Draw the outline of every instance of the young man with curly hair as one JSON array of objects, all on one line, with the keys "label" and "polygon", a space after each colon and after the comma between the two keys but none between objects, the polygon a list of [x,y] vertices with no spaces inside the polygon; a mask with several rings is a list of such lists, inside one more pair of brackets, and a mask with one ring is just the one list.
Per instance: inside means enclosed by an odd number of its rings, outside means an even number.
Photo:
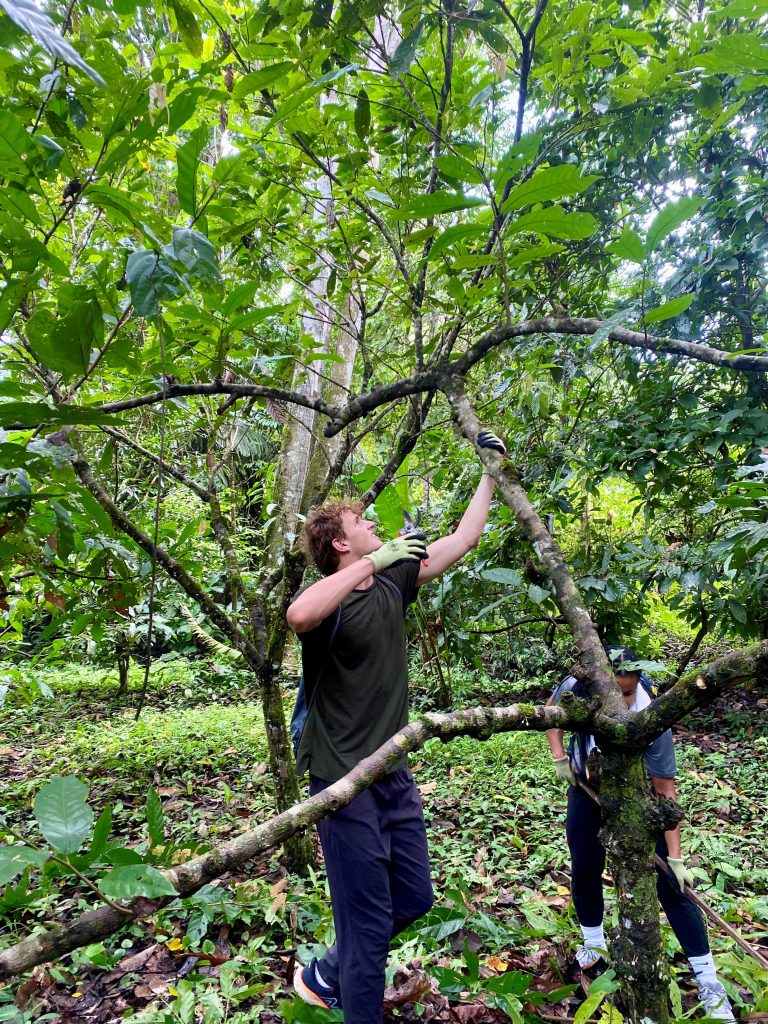
[{"label": "young man with curly hair", "polygon": [[[317,690],[309,696],[309,711],[297,754],[297,771],[310,773],[310,793],[315,794],[342,777],[408,723],[408,694],[405,610],[415,599],[418,587],[435,579],[477,545],[487,519],[495,483],[485,472],[454,533],[427,544],[424,534],[412,533],[385,543],[357,504],[343,503],[323,506],[308,516],[304,533],[305,549],[326,577],[298,592],[286,616],[301,642],[304,680]],[[321,959],[295,971],[294,986],[304,1001],[327,1008],[343,1007],[347,1024],[380,1024],[385,968],[391,939],[432,907],[433,900],[422,806],[405,758],[348,805],[318,823],[330,888],[337,942]],[[504,444],[487,430],[478,434],[478,444],[505,454]]]}]

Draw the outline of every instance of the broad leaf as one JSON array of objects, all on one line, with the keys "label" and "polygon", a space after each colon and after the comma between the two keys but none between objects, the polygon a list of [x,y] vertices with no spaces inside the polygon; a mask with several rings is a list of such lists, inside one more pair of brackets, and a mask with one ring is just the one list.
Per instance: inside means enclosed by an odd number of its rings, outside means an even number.
[{"label": "broad leaf", "polygon": [[208,142],[209,134],[209,129],[207,125],[201,125],[192,132],[187,142],[177,150],[177,170],[176,187],[180,208],[194,217],[197,211],[197,174],[200,164],[200,155]]},{"label": "broad leaf", "polygon": [[215,249],[207,237],[199,232],[189,228],[173,227],[172,257],[182,263],[191,277],[204,286],[216,283],[221,279]]},{"label": "broad leaf", "polygon": [[383,534],[390,537],[396,535],[402,529],[404,524],[403,511],[400,498],[394,486],[390,485],[385,487],[375,501],[374,506]]},{"label": "broad leaf", "polygon": [[281,61],[248,74],[236,83],[233,90],[233,96],[239,99],[263,90],[283,78],[297,66],[291,61]]},{"label": "broad leaf", "polygon": [[717,40],[708,52],[697,55],[692,62],[696,65],[718,73],[737,75],[764,72],[768,72],[768,47],[763,35],[736,32],[724,34]]},{"label": "broad leaf", "polygon": [[540,170],[529,180],[514,188],[501,208],[503,212],[509,212],[534,204],[579,194],[586,190],[599,177],[594,175],[582,176],[578,167],[570,163]]},{"label": "broad leaf", "polygon": [[639,235],[633,230],[629,228],[625,228],[620,237],[607,246],[607,250],[622,259],[631,261],[635,263],[642,264],[645,258],[645,249]]},{"label": "broad leaf", "polygon": [[399,44],[389,63],[389,72],[392,77],[396,78],[406,73],[414,61],[417,49],[425,28],[425,19],[421,19],[415,28],[404,37]]},{"label": "broad leaf", "polygon": [[0,846],[0,887],[5,885],[30,866],[41,867],[49,857],[46,851],[35,850],[23,845],[15,845],[13,846]]},{"label": "broad leaf", "polygon": [[139,249],[129,255],[126,270],[126,278],[134,307],[139,315],[150,317],[157,313],[161,301],[179,295],[184,289],[183,284],[176,273],[163,256],[153,250]]},{"label": "broad leaf", "polygon": [[99,412],[97,407],[71,406],[59,406],[53,407],[44,402],[9,402],[0,404],[0,427],[9,428],[16,425],[22,428],[54,423],[81,424],[95,424],[113,421],[113,416]]},{"label": "broad leaf", "polygon": [[514,587],[519,587],[521,582],[521,578],[518,572],[514,569],[502,567],[497,567],[483,570],[480,574],[483,579],[492,582],[508,585]]},{"label": "broad leaf", "polygon": [[646,248],[648,252],[653,251],[662,240],[683,223],[692,217],[703,204],[703,200],[697,197],[687,197],[671,202],[657,214],[648,231],[646,242]]},{"label": "broad leaf", "polygon": [[370,100],[366,91],[363,89],[358,93],[354,115],[354,122],[355,132],[361,141],[365,141],[369,133],[371,124],[371,111]]},{"label": "broad leaf", "polygon": [[487,205],[487,199],[452,192],[440,191],[431,194],[417,197],[391,215],[396,220],[422,219],[429,218],[437,215]]},{"label": "broad leaf", "polygon": [[15,23],[34,38],[50,54],[64,63],[77,68],[84,72],[101,87],[107,86],[104,79],[92,68],[83,59],[70,43],[58,32],[50,18],[31,0],[0,0],[0,6]]},{"label": "broad leaf", "polygon": [[675,298],[664,303],[645,314],[644,323],[653,323],[673,318],[688,309],[694,298],[694,293],[689,293]]},{"label": "broad leaf", "polygon": [[146,810],[150,847],[162,846],[165,841],[165,819],[162,805],[157,793],[153,787],[150,787],[147,795],[146,804]]},{"label": "broad leaf", "polygon": [[587,238],[597,230],[598,224],[595,218],[591,214],[580,212],[566,213],[560,206],[551,206],[524,214],[510,224],[509,231],[514,232],[524,231],[533,232],[551,237],[573,240],[579,240]]},{"label": "broad leaf", "polygon": [[34,812],[41,832],[47,841],[56,851],[66,854],[76,853],[90,833],[94,816],[92,808],[86,801],[89,789],[80,780],[73,776],[56,777],[44,786],[37,795],[34,802]]},{"label": "broad leaf", "polygon": [[447,154],[437,158],[435,163],[442,174],[462,182],[467,182],[473,184],[480,184],[484,181],[482,173],[467,160],[457,154]]},{"label": "broad leaf", "polygon": [[443,252],[458,241],[465,239],[483,237],[487,235],[487,229],[475,224],[463,224],[450,226],[437,237],[429,253],[429,260],[437,259]]},{"label": "broad leaf", "polygon": [[151,898],[177,895],[176,890],[166,876],[152,866],[145,864],[134,864],[117,867],[99,880],[99,887],[111,899],[129,899],[140,896]]},{"label": "broad leaf", "polygon": [[10,111],[0,109],[0,172],[7,174],[19,174],[23,177],[27,176],[29,172],[26,158],[31,142],[31,138],[24,128],[22,124]]},{"label": "broad leaf", "polygon": [[200,28],[194,15],[181,0],[171,0],[179,31],[189,51],[196,57],[201,57],[203,48],[203,41]]}]

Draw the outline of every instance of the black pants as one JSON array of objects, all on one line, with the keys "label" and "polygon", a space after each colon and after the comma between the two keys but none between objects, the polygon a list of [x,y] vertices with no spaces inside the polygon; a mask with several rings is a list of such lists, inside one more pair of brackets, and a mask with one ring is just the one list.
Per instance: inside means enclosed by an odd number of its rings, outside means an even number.
[{"label": "black pants", "polygon": [[[391,939],[432,907],[434,900],[429,870],[426,835],[421,800],[408,768],[393,771],[354,799],[351,804],[317,823],[329,880],[337,944],[330,948],[318,965],[323,980],[339,991],[346,1024],[379,1024],[383,1019],[382,1002],[386,961]],[[313,796],[329,783],[310,775],[310,792]]]},{"label": "black pants", "polygon": [[[606,855],[598,836],[602,823],[600,807],[581,788],[572,786],[568,790],[567,834],[572,866],[572,896],[579,923],[586,927],[596,927],[602,923],[604,909],[602,878]],[[689,895],[685,893],[657,865],[657,893],[664,912],[686,956],[700,956],[709,953],[709,944],[703,916]],[[669,853],[663,833],[657,841],[656,851],[665,861]]]}]

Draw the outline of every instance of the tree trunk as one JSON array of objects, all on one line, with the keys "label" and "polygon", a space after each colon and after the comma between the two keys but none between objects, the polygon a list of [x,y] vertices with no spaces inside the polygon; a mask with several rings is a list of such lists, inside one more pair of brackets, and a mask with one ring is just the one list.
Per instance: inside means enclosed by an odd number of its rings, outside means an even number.
[{"label": "tree trunk", "polygon": [[660,808],[652,798],[645,770],[643,754],[602,748],[600,793],[603,815],[603,826],[600,836],[608,855],[608,863],[614,882],[618,911],[618,929],[610,944],[611,959],[619,982],[619,1008],[626,1018],[636,1024],[647,1021],[664,1024],[669,1020],[668,990],[669,980],[667,963],[662,944],[654,858],[656,838],[663,826]]}]

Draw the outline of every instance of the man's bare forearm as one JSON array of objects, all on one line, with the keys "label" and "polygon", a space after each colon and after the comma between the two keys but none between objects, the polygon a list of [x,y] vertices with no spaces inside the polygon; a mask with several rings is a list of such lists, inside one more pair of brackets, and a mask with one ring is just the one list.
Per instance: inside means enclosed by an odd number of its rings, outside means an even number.
[{"label": "man's bare forearm", "polygon": [[369,558],[363,558],[308,587],[289,607],[286,616],[289,627],[296,633],[304,633],[316,627],[335,610],[346,596],[374,573],[373,565]]}]

